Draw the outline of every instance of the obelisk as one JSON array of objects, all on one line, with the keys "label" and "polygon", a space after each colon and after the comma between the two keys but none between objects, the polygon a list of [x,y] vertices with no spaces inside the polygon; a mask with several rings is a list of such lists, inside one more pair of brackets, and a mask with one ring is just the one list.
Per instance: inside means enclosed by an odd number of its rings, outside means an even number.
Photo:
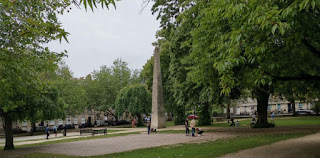
[{"label": "obelisk", "polygon": [[164,114],[164,102],[163,98],[162,79],[161,75],[160,60],[159,49],[157,46],[154,51],[154,60],[153,79],[152,99],[152,110],[151,127],[157,129],[161,128],[165,128],[166,126]]}]

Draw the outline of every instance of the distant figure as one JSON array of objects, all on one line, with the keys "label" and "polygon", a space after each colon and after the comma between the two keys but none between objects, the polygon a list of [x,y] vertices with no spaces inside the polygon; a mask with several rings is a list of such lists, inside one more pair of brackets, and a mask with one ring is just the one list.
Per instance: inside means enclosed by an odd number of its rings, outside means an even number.
[{"label": "distant figure", "polygon": [[66,136],[68,136],[66,134],[67,130],[67,126],[65,124],[63,129],[64,129],[63,135]]},{"label": "distant figure", "polygon": [[239,126],[239,124],[238,119],[235,123],[235,126]]},{"label": "distant figure", "polygon": [[278,114],[282,113],[281,112],[280,108],[279,110],[278,108]]},{"label": "distant figure", "polygon": [[54,124],[53,129],[54,134],[55,132],[55,137],[57,137],[57,128]]},{"label": "distant figure", "polygon": [[132,122],[132,128],[135,128],[135,119],[133,119]]},{"label": "distant figure", "polygon": [[195,135],[195,120],[194,117],[190,123],[190,125],[192,129],[192,137],[196,136]]},{"label": "distant figure", "polygon": [[272,111],[271,118],[271,123],[275,124],[274,123],[274,113]]},{"label": "distant figure", "polygon": [[148,119],[147,124],[147,131],[149,135],[150,133],[150,129],[151,123]]},{"label": "distant figure", "polygon": [[50,130],[48,125],[47,123],[46,132],[47,136],[46,138],[47,140],[50,134],[49,130]]},{"label": "distant figure", "polygon": [[189,136],[189,123],[187,118],[185,122],[186,132],[186,136]]},{"label": "distant figure", "polygon": [[201,136],[203,133],[203,129],[201,128],[196,128],[197,134],[199,136]]},{"label": "distant figure", "polygon": [[252,115],[252,119],[251,123],[252,125],[256,124],[256,116],[254,115]]},{"label": "distant figure", "polygon": [[235,126],[235,123],[233,118],[231,118],[231,122],[230,126]]}]

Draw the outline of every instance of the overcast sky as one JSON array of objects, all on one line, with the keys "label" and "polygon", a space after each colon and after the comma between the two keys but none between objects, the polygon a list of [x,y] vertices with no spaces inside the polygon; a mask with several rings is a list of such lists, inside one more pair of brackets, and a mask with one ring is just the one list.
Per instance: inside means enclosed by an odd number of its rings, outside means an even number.
[{"label": "overcast sky", "polygon": [[74,7],[72,9],[69,13],[59,16],[59,18],[67,32],[71,33],[68,37],[69,43],[63,41],[61,44],[57,41],[49,44],[49,48],[54,51],[68,50],[68,58],[64,58],[66,63],[74,74],[74,77],[83,77],[95,70],[99,70],[100,66],[104,65],[111,66],[118,57],[127,62],[130,69],[142,69],[142,67],[152,55],[154,47],[152,46],[152,42],[156,41],[155,34],[159,27],[159,21],[156,20],[156,16],[151,14],[150,8],[153,6],[150,3],[140,14],[142,0],[124,0],[116,2],[116,10],[110,6],[110,10],[104,9],[94,10],[93,13],[90,9],[86,12],[84,8],[78,9]]}]

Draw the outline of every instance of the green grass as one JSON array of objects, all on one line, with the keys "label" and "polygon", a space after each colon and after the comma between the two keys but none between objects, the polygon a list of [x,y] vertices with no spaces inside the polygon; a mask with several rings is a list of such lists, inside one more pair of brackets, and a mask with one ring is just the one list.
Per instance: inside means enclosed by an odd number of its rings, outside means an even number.
[{"label": "green grass", "polygon": [[[275,117],[275,124],[277,127],[286,126],[297,126],[316,125],[320,125],[320,117],[314,116],[307,116],[303,117]],[[215,122],[211,125],[208,126],[210,127],[230,127],[230,123],[224,122]],[[247,118],[249,119],[243,119],[239,121],[240,125],[240,127],[246,127],[250,126],[251,120],[251,118]],[[272,119],[268,118],[268,122],[271,122],[271,120]],[[236,118],[235,121],[237,120]]]},{"label": "green grass", "polygon": [[[174,145],[144,149],[135,150],[127,152],[117,153],[105,155],[93,156],[89,158],[110,158],[117,157],[140,158],[174,158],[178,157],[195,158],[207,158],[216,157],[227,154],[237,152],[237,151],[251,148],[263,145],[271,144],[280,141],[300,137],[304,136],[312,133],[291,133],[287,134],[272,134],[242,137],[231,138],[227,139],[221,139],[214,141],[199,144],[197,143],[189,143]],[[52,158],[63,158],[72,157],[74,156],[61,155],[42,153],[38,153],[25,156],[27,158],[37,158],[41,157]]]},{"label": "green grass", "polygon": [[[25,142],[35,141],[44,140],[43,137],[42,139],[38,139],[28,140],[18,141],[14,141],[14,143]],[[62,138],[62,137],[56,137],[55,137],[53,133],[51,134],[50,135],[49,139],[52,140]],[[108,134],[116,132],[124,131],[126,130],[107,130],[107,132]],[[6,144],[4,142],[2,143],[0,143],[1,144]],[[66,136],[69,137],[74,137],[72,136]],[[63,137],[64,138],[65,138],[67,137]]]},{"label": "green grass", "polygon": [[166,121],[166,127],[175,126],[174,123],[174,121]]},{"label": "green grass", "polygon": [[21,148],[34,146],[43,145],[52,144],[61,143],[70,142],[86,140],[96,139],[107,138],[120,136],[124,136],[134,134],[140,134],[140,132],[130,132],[128,133],[124,133],[108,135],[91,136],[85,137],[73,138],[67,139],[63,139],[54,141],[50,141],[38,143],[33,144],[19,145],[14,146],[17,148]]}]

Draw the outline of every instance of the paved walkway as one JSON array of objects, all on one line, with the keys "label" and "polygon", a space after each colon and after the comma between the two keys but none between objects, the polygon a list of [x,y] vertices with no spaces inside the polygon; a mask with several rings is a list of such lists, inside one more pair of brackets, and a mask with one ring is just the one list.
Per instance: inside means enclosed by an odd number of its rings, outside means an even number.
[{"label": "paved walkway", "polygon": [[80,141],[71,142],[55,144],[37,146],[26,148],[22,148],[14,150],[8,151],[0,151],[0,157],[7,157],[5,158],[15,157],[27,154],[39,152],[46,153],[64,154],[68,155],[81,156],[87,156],[100,155],[112,153],[128,151],[138,149],[168,145],[190,142],[198,141],[202,141],[215,140],[221,138],[231,137],[232,135],[225,134],[219,133],[215,134],[211,133],[207,133],[200,137],[188,137],[183,134],[168,134],[154,133],[149,135],[145,133],[142,134],[130,135],[118,137],[105,138]]},{"label": "paved walkway", "polygon": [[316,134],[309,135],[304,137],[293,139],[288,140],[279,142],[269,145],[262,146],[250,149],[240,151],[236,153],[226,155],[221,157],[222,158],[271,158],[269,157],[276,158],[320,158],[320,133],[316,133]]},{"label": "paved walkway", "polygon": [[[63,137],[62,133],[58,133],[56,138],[54,134],[50,134],[49,139],[50,140],[46,140],[46,134],[34,136],[30,136],[14,137],[14,145],[16,146],[30,144],[35,144],[50,141],[55,141],[65,139],[69,139],[83,137],[92,136],[90,135],[82,135],[81,137],[79,132],[68,132],[67,135],[67,137]],[[108,130],[123,130],[121,131],[109,133],[112,134],[126,133],[133,132],[142,132],[146,130],[143,128],[108,128]],[[0,139],[0,147],[3,147],[5,144],[5,138],[1,138],[3,139]]]}]

